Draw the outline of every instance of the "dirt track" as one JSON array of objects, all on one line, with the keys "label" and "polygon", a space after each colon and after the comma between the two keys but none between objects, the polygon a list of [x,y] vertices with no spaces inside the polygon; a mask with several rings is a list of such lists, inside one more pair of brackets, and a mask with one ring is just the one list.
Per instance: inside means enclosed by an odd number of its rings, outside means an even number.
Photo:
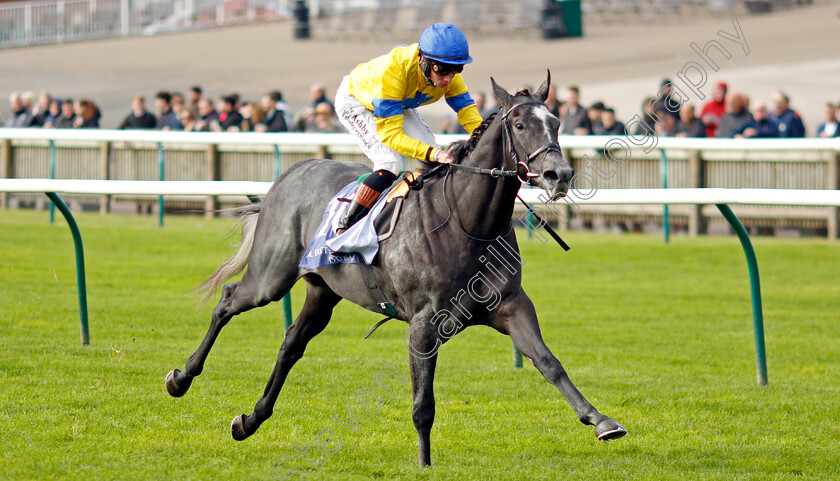
[{"label": "dirt track", "polygon": [[[584,38],[543,41],[538,35],[498,37],[478,34],[470,37],[471,53],[476,60],[464,74],[471,91],[488,90],[490,75],[509,89],[538,84],[550,68],[555,85],[579,84],[585,105],[599,99],[616,107],[619,117],[625,120],[636,113],[643,96],[655,93],[662,78],[669,77],[680,85],[676,74],[692,61],[703,67],[709,77],[696,94],[686,87],[686,93],[696,102],[700,92],[707,96],[716,81],[727,80],[732,88],[747,92],[753,101],[769,102],[772,90],[783,89],[791,95],[793,107],[801,111],[810,134],[821,120],[825,101],[839,102],[840,58],[837,54],[840,26],[838,2],[834,1],[756,17],[737,10],[733,16],[712,16],[707,13],[677,17],[634,19],[632,24],[586,21]],[[8,94],[15,90],[49,91],[58,96],[91,97],[103,108],[103,127],[114,127],[129,110],[131,96],[137,92],[152,97],[158,89],[186,91],[190,85],[199,84],[213,97],[235,91],[247,99],[256,99],[267,90],[280,88],[295,111],[306,106],[309,86],[316,81],[327,83],[329,89],[335,89],[341,77],[357,63],[387,51],[395,44],[415,42],[419,32],[358,41],[327,35],[316,30],[310,41],[293,41],[290,21],[149,37],[137,37],[0,51],[0,113],[8,116]],[[721,52],[711,51],[711,59],[720,69],[715,73],[690,46],[693,41],[701,47],[714,38],[732,55],[727,60]],[[423,110],[432,127],[436,127],[448,110],[443,103]],[[718,32],[737,34],[734,17],[742,30],[747,49]],[[697,69],[689,77],[701,77]]]}]

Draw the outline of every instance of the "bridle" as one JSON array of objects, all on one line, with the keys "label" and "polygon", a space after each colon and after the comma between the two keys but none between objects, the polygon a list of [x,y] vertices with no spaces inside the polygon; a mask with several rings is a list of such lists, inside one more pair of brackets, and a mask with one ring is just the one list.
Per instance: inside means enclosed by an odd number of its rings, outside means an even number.
[{"label": "bridle", "polygon": [[[520,160],[517,148],[517,143],[510,126],[509,117],[513,110],[523,105],[540,105],[544,106],[544,102],[534,101],[529,101],[512,106],[503,113],[501,117],[503,128],[504,141],[516,168],[507,170],[504,165],[500,168],[483,168],[458,164],[439,164],[431,171],[435,171],[440,168],[449,167],[448,171],[444,177],[444,198],[449,209],[449,214],[444,222],[426,234],[430,235],[445,225],[451,220],[452,211],[446,191],[446,183],[452,172],[456,170],[499,178],[515,177],[523,184],[528,184],[531,178],[541,175],[530,171],[529,163],[541,155],[553,151],[561,153],[559,145],[555,142],[550,142],[540,147],[527,156],[526,160]],[[481,242],[493,242],[497,237],[484,239],[475,236],[466,231],[460,222],[456,222],[461,231],[469,238]],[[508,232],[513,229],[513,222],[508,227]],[[533,211],[530,206],[526,203],[529,210]],[[560,239],[561,245],[566,245]],[[567,246],[563,247],[568,250]]]},{"label": "bridle", "polygon": [[544,106],[544,102],[534,101],[528,101],[511,106],[508,110],[503,113],[501,117],[505,143],[516,168],[514,169],[507,169],[503,166],[500,168],[482,168],[457,164],[448,164],[451,169],[478,174],[489,175],[494,178],[511,177],[517,177],[522,184],[528,184],[532,178],[539,177],[540,174],[531,171],[529,165],[532,161],[541,155],[553,152],[561,153],[561,147],[555,142],[550,142],[540,147],[526,157],[525,161],[521,160],[517,150],[517,143],[510,126],[509,117],[513,110],[524,105],[540,105]]}]

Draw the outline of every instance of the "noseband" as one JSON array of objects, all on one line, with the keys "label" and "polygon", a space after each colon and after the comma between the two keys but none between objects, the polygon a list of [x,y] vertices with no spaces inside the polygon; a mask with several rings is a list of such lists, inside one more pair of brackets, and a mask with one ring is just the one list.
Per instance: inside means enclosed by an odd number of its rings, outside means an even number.
[{"label": "noseband", "polygon": [[529,183],[531,178],[538,177],[540,174],[530,171],[529,163],[539,156],[552,151],[561,153],[560,146],[555,142],[551,142],[542,146],[527,156],[526,160],[521,160],[517,151],[517,143],[511,129],[508,117],[515,108],[526,105],[540,105],[544,106],[544,102],[533,101],[529,101],[512,106],[501,116],[505,142],[508,146],[508,150],[513,161],[516,166],[516,169],[495,168],[489,169],[450,163],[450,167],[456,170],[461,170],[472,173],[489,175],[496,178],[507,177],[517,177],[519,181],[523,184]]}]

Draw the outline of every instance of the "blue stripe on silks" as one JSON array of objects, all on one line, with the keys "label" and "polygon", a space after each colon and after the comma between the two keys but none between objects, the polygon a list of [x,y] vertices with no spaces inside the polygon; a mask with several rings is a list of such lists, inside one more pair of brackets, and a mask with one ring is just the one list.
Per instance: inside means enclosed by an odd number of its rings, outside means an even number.
[{"label": "blue stripe on silks", "polygon": [[407,109],[412,108],[416,108],[422,105],[432,99],[432,97],[420,91],[418,91],[415,96],[410,98],[406,98],[402,103],[403,108]]},{"label": "blue stripe on silks", "polygon": [[403,108],[402,103],[398,100],[372,98],[372,104],[374,108],[374,116],[380,118],[390,117],[400,115],[403,113]]},{"label": "blue stripe on silks", "polygon": [[475,103],[468,93],[446,98],[447,103],[455,112],[459,112],[464,108]]}]

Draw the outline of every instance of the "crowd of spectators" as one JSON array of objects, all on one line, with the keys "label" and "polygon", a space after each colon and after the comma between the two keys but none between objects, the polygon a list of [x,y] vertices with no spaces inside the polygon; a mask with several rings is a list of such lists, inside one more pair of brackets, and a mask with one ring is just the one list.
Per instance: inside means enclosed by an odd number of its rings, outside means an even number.
[{"label": "crowd of spectators", "polygon": [[[159,91],[154,97],[155,113],[150,111],[145,97],[138,94],[132,98],[128,113],[118,125],[118,129],[152,129],[173,131],[240,132],[344,132],[343,128],[336,119],[333,103],[327,99],[325,87],[319,83],[312,87],[312,104],[296,116],[292,116],[280,90],[269,91],[258,101],[244,101],[236,92],[223,96],[216,101],[205,96],[200,86],[193,86],[186,97],[180,92]],[[100,128],[101,111],[94,101],[86,99],[57,98],[46,92],[41,93],[36,104],[34,92],[17,93],[10,95],[11,112],[4,123],[0,116],[0,125],[7,127],[78,128]]]},{"label": "crowd of spectators", "polygon": [[[649,135],[682,137],[749,138],[800,138],[806,135],[805,126],[799,113],[791,107],[789,96],[780,90],[772,94],[772,110],[764,102],[755,102],[751,105],[748,95],[741,92],[730,92],[726,83],[720,82],[715,85],[712,97],[700,107],[688,102],[683,104],[679,102],[679,95],[670,95],[672,85],[669,79],[664,79],[657,96],[647,97],[643,100],[639,114],[631,118],[633,125],[627,125],[617,120],[614,109],[600,101],[594,102],[588,109],[580,104],[580,89],[576,86],[568,86],[563,100],[549,98],[548,105],[559,103],[559,114],[562,133],[576,135]],[[815,137],[840,137],[840,104],[827,103],[824,112],[824,119],[815,132]]]},{"label": "crowd of spectators", "polygon": [[8,127],[78,128],[92,128],[99,127],[100,110],[91,99],[55,99],[48,93],[41,93],[36,103],[34,93],[30,92],[20,93],[11,93],[10,100],[11,113],[4,125]]},{"label": "crowd of spectators", "polygon": [[[550,86],[546,105],[561,121],[561,133],[572,135],[648,135],[684,137],[749,138],[793,138],[806,136],[805,127],[799,113],[791,107],[789,97],[779,90],[772,95],[772,106],[760,101],[751,103],[747,93],[729,91],[727,84],[721,81],[715,85],[710,99],[702,105],[678,102],[679,95],[670,95],[672,87],[670,80],[664,78],[657,95],[644,98],[639,114],[623,122],[617,118],[615,109],[601,101],[594,102],[588,108],[581,103],[580,89],[574,85],[566,87],[561,100],[554,85]],[[317,83],[311,86],[309,105],[295,116],[290,112],[281,92],[276,90],[267,93],[258,101],[244,101],[235,92],[214,101],[204,95],[200,86],[191,87],[186,97],[180,92],[159,91],[154,98],[156,114],[149,111],[144,96],[136,95],[132,98],[129,112],[118,125],[118,129],[149,129],[187,131],[240,132],[344,132],[323,84]],[[87,99],[56,98],[45,92],[36,99],[33,92],[12,93],[10,100],[11,111],[3,124],[7,127],[96,128],[100,126],[101,111],[94,101]],[[814,132],[816,137],[840,137],[840,104],[827,103],[824,110],[824,119]],[[473,92],[473,97],[482,116],[486,118],[498,109],[498,105],[490,106],[485,92]],[[442,133],[464,133],[463,128],[452,115],[443,121]]]}]

